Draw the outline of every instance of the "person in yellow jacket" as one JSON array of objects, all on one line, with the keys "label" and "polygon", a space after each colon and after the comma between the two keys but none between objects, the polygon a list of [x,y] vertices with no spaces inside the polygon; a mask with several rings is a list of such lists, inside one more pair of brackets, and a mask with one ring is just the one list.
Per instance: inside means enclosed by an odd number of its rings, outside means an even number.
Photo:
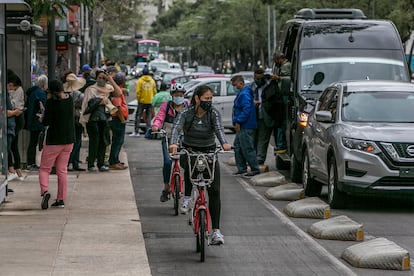
[{"label": "person in yellow jacket", "polygon": [[156,84],[154,80],[150,74],[148,67],[144,67],[142,71],[143,75],[138,79],[136,87],[136,97],[138,104],[137,110],[135,115],[135,119],[134,132],[129,136],[134,137],[140,137],[139,131],[141,116],[144,110],[146,115],[145,117],[146,123],[146,127],[147,129],[151,128],[152,112],[153,114],[152,107],[152,100],[154,96],[157,92],[157,88]]}]

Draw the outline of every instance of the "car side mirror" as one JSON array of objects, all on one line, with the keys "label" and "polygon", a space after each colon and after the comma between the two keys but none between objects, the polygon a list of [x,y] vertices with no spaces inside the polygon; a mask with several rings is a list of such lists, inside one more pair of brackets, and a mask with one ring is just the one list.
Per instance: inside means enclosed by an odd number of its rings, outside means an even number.
[{"label": "car side mirror", "polygon": [[319,122],[323,122],[328,123],[332,122],[332,113],[329,111],[317,111],[315,115],[316,115],[316,120]]}]

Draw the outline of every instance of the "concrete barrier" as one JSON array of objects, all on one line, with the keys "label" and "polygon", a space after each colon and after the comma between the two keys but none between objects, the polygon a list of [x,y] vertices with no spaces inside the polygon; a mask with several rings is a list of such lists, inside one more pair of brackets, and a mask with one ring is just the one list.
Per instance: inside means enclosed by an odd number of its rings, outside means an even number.
[{"label": "concrete barrier", "polygon": [[302,187],[295,183],[289,183],[270,188],[264,193],[265,197],[271,200],[281,200],[292,201],[302,199],[304,198],[304,190]]},{"label": "concrete barrier", "polygon": [[300,200],[291,202],[285,206],[284,211],[287,215],[291,217],[310,218],[316,218],[325,219],[330,217],[330,209],[329,205],[317,197],[311,197],[305,198]]},{"label": "concrete barrier", "polygon": [[360,243],[349,247],[344,250],[341,257],[355,267],[376,269],[397,270],[410,270],[410,259],[409,252],[396,244],[395,243],[384,238],[377,238],[372,240]]},{"label": "concrete barrier", "polygon": [[283,175],[276,171],[269,171],[271,172],[263,173],[259,174],[251,178],[251,184],[257,186],[261,186],[272,187],[287,183],[286,182],[286,180]]},{"label": "concrete barrier", "polygon": [[363,225],[352,220],[348,217],[343,215],[317,222],[310,226],[308,232],[314,237],[320,239],[334,240],[353,241],[363,241],[364,239]]}]

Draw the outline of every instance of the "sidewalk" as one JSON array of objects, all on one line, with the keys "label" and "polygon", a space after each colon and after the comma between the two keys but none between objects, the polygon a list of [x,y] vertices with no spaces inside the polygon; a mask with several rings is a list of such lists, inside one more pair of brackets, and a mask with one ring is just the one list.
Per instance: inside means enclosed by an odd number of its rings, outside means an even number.
[{"label": "sidewalk", "polygon": [[[15,180],[9,183],[9,187],[15,191],[9,195],[6,202],[0,205],[0,275],[151,275],[146,252],[140,221],[130,177],[129,170],[98,173],[74,172],[68,172],[68,197],[65,203],[65,208],[50,208],[42,211],[40,204],[41,200],[37,173],[25,173],[26,177],[24,181]],[[51,175],[49,190],[51,197],[49,204],[53,203],[57,192],[57,175]],[[126,155],[123,151],[121,160],[126,161]],[[83,147],[81,156],[86,156]]]}]

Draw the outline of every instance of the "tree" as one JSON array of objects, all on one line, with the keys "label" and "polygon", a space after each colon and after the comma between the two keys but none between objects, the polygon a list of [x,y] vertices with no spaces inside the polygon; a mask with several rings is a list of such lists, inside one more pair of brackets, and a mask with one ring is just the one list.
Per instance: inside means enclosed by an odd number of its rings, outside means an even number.
[{"label": "tree", "polygon": [[[41,17],[45,17],[48,23],[48,78],[51,80],[56,78],[55,72],[56,64],[55,34],[54,21],[55,17],[61,18],[66,16],[65,10],[70,9],[71,1],[60,1],[52,0],[48,1],[40,0],[26,0],[32,8],[33,12],[33,17],[35,21],[40,20]],[[95,4],[95,0],[78,0],[75,4],[83,4],[87,6],[92,8]]]}]

